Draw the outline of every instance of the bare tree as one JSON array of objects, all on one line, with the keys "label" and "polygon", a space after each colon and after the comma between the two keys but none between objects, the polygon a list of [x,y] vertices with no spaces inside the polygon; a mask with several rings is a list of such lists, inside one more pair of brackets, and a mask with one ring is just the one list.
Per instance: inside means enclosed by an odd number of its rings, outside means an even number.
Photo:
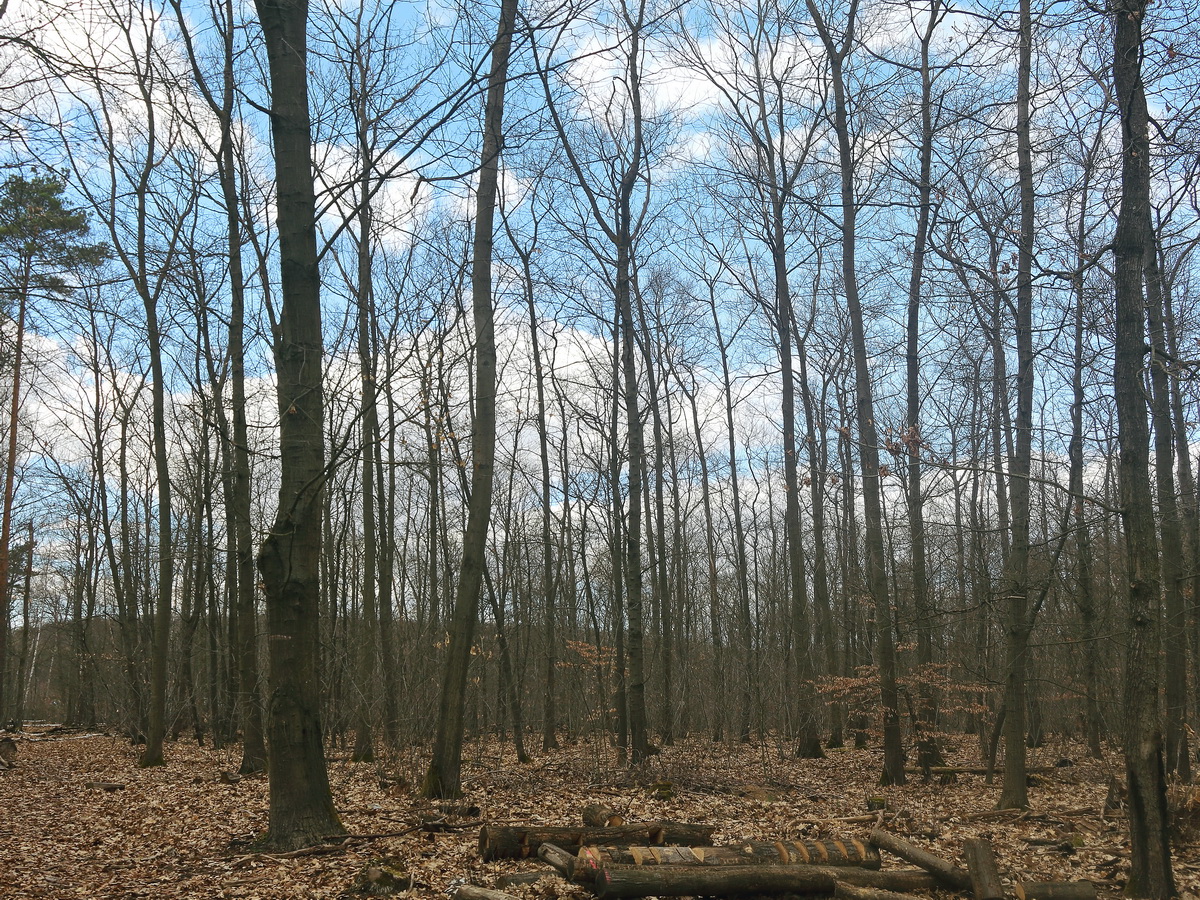
[{"label": "bare tree", "polygon": [[505,98],[512,43],[517,21],[518,0],[502,0],[495,41],[492,45],[484,118],[483,142],[477,189],[471,276],[471,293],[475,335],[475,400],[471,450],[471,486],[468,520],[450,630],[451,636],[442,683],[436,735],[430,764],[421,793],[433,797],[456,797],[461,791],[460,777],[466,683],[485,567],[485,555],[492,503],[496,430],[496,353],[492,285],[494,222],[503,138]]},{"label": "bare tree", "polygon": [[1120,504],[1128,566],[1128,644],[1124,683],[1124,746],[1128,787],[1132,864],[1126,892],[1130,897],[1167,898],[1177,893],[1171,865],[1158,668],[1161,639],[1161,591],[1158,549],[1149,474],[1149,433],[1145,399],[1141,390],[1146,346],[1143,283],[1146,254],[1151,243],[1149,115],[1142,75],[1143,29],[1147,5],[1143,0],[1127,0],[1113,4],[1113,80],[1120,117],[1122,140],[1121,200],[1113,246],[1115,259],[1116,327],[1114,386],[1118,417]]},{"label": "bare tree", "polygon": [[297,849],[344,831],[333,805],[325,762],[320,712],[319,629],[319,564],[322,544],[321,513],[326,479],[323,424],[321,312],[307,74],[308,4],[303,0],[255,0],[267,48],[270,78],[271,130],[274,143],[282,303],[274,338],[280,437],[280,490],[275,521],[259,552],[258,563],[266,595],[269,656],[269,694],[267,724],[269,759],[270,811],[266,845],[280,849]]}]

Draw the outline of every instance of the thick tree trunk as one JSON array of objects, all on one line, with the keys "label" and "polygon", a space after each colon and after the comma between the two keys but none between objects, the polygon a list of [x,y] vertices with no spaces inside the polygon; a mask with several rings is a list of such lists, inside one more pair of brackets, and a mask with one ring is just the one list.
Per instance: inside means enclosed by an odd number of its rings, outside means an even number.
[{"label": "thick tree trunk", "polygon": [[267,721],[270,809],[265,845],[280,850],[297,849],[343,831],[332,801],[322,742],[319,614],[323,500],[325,480],[322,380],[322,331],[306,63],[307,2],[303,0],[255,0],[267,48],[271,88],[271,124],[275,155],[282,306],[274,337],[281,457],[279,504],[272,530],[260,549],[258,564],[267,599],[270,692]]},{"label": "thick tree trunk", "polygon": [[153,452],[157,485],[158,551],[158,581],[154,607],[150,694],[146,747],[139,759],[139,765],[145,767],[164,764],[164,743],[166,735],[168,658],[173,605],[173,584],[175,563],[172,546],[172,497],[166,429],[165,402],[166,390],[156,300],[143,286],[143,294],[151,369]]},{"label": "thick tree trunk", "polygon": [[1141,76],[1142,26],[1147,8],[1146,0],[1122,0],[1114,4],[1114,82],[1122,128],[1122,193],[1114,242],[1116,305],[1114,385],[1118,418],[1120,508],[1124,527],[1128,571],[1127,652],[1124,686],[1123,736],[1129,797],[1128,808],[1132,862],[1126,896],[1165,899],[1176,894],[1171,862],[1158,674],[1161,612],[1158,551],[1149,474],[1149,438],[1145,400],[1142,390],[1146,350],[1143,281],[1145,256],[1150,230],[1149,115]]}]

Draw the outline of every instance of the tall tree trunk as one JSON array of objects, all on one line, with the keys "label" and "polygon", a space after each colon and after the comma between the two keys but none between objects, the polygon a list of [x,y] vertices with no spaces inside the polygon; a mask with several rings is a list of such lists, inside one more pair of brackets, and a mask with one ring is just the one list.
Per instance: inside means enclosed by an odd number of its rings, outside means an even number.
[{"label": "tall tree trunk", "polygon": [[[172,538],[172,497],[166,429],[165,402],[166,388],[156,299],[145,287],[147,281],[139,279],[144,303],[151,370],[153,452],[157,485],[158,545],[158,581],[153,620],[153,637],[151,657],[151,693],[148,714],[147,744],[139,759],[139,765],[145,767],[164,764],[164,743],[166,735],[168,659],[173,600],[174,561]],[[144,174],[148,181],[149,169]]]},{"label": "tall tree trunk", "polygon": [[647,542],[650,552],[650,569],[652,573],[652,604],[657,622],[658,647],[662,670],[660,732],[663,745],[674,744],[673,705],[673,654],[672,639],[673,615],[671,610],[665,508],[665,473],[667,435],[664,428],[660,394],[665,388],[665,373],[655,367],[651,336],[645,309],[644,297],[635,280],[630,278],[638,323],[642,336],[640,344],[645,377],[648,384],[648,396],[654,445],[654,470],[655,486],[652,510],[650,496],[646,495],[646,521],[649,532]]},{"label": "tall tree trunk", "polygon": [[1034,222],[1034,194],[1031,137],[1031,100],[1032,20],[1029,0],[1020,0],[1020,9],[1016,136],[1020,202],[1020,219],[1017,264],[1016,344],[1018,361],[1015,430],[1015,453],[1010,463],[1009,482],[1012,516],[1012,540],[1005,577],[1008,600],[1005,693],[1006,718],[1004,728],[1005,758],[1003,782],[998,808],[1026,807],[1028,803],[1025,730],[1026,700],[1026,674],[1031,628],[1029,600],[1030,506],[1034,364],[1032,333]]},{"label": "tall tree trunk", "polygon": [[[1083,630],[1083,677],[1085,697],[1085,730],[1089,756],[1098,759],[1104,755],[1101,745],[1102,715],[1099,697],[1099,645],[1100,637],[1097,621],[1095,587],[1092,571],[1092,549],[1084,489],[1083,410],[1086,397],[1083,380],[1085,363],[1084,277],[1087,197],[1089,193],[1091,165],[1089,165],[1083,186],[1080,213],[1076,234],[1076,269],[1072,281],[1075,307],[1074,320],[1071,420],[1071,436],[1068,450],[1069,464],[1069,489],[1073,511],[1075,535],[1075,566],[1076,584],[1074,592]],[[1102,133],[1097,133],[1097,145]]]},{"label": "tall tree trunk", "polygon": [[1146,310],[1152,353],[1150,362],[1151,404],[1155,460],[1154,466],[1158,504],[1161,547],[1161,570],[1165,616],[1165,764],[1167,773],[1187,782],[1191,780],[1191,764],[1187,731],[1187,614],[1183,589],[1184,545],[1174,478],[1175,440],[1173,430],[1164,321],[1164,298],[1156,244],[1152,235],[1148,235],[1145,258]]},{"label": "tall tree trunk", "polygon": [[524,291],[529,320],[532,361],[534,368],[537,407],[536,412],[540,469],[539,496],[541,511],[542,576],[541,583],[544,623],[543,637],[545,644],[543,652],[543,703],[542,752],[558,749],[556,691],[557,643],[556,632],[557,622],[554,544],[552,540],[552,510],[551,475],[545,383],[546,375],[542,358],[541,339],[535,302],[531,252],[518,248],[514,239],[513,245],[521,259]]},{"label": "tall tree trunk", "polygon": [[[806,334],[797,334],[797,345],[799,352],[799,388],[805,419],[805,434],[809,457],[808,473],[811,525],[813,540],[813,604],[818,622],[818,630],[824,642],[827,675],[838,674],[837,637],[833,620],[828,568],[825,498],[826,490],[827,451],[822,428],[818,429],[818,412],[809,382],[807,342],[808,333],[815,323],[817,298],[814,292]],[[844,746],[843,704],[836,702],[830,704],[831,730],[828,746],[832,748]]]},{"label": "tall tree trunk", "polygon": [[[787,688],[797,701],[796,754],[804,758],[823,758],[817,719],[813,664],[813,636],[809,618],[807,585],[800,522],[800,486],[796,424],[795,381],[792,341],[794,312],[785,259],[781,251],[773,254],[775,292],[775,319],[781,366],[785,503],[784,517],[788,556],[789,593],[791,622],[788,638],[789,655],[798,683]],[[773,216],[775,246],[781,248],[785,240],[782,209]]]},{"label": "tall tree trunk", "polygon": [[753,688],[756,682],[755,664],[756,656],[753,651],[753,626],[751,613],[746,541],[741,500],[731,372],[729,358],[729,343],[723,336],[715,295],[710,291],[709,302],[721,361],[722,385],[729,464],[730,491],[734,529],[735,574],[737,590],[735,619],[737,626],[742,668],[742,679],[738,723],[738,739],[743,742],[749,742],[753,699]]},{"label": "tall tree trunk", "polygon": [[376,577],[378,560],[374,445],[378,429],[376,366],[372,351],[372,307],[374,300],[372,269],[372,234],[373,150],[371,146],[367,108],[369,85],[364,61],[358,56],[351,93],[355,116],[359,157],[357,260],[357,345],[361,386],[360,409],[360,456],[363,545],[361,580],[362,610],[358,649],[355,743],[351,759],[361,762],[374,760],[372,707],[378,664],[378,617],[376,601]]},{"label": "tall tree trunk", "polygon": [[1129,798],[1128,814],[1131,842],[1131,869],[1125,892],[1128,897],[1165,898],[1176,895],[1171,860],[1159,688],[1160,616],[1159,560],[1149,473],[1149,438],[1145,400],[1142,389],[1146,347],[1143,278],[1150,227],[1149,116],[1141,73],[1142,25],[1147,8],[1146,0],[1120,0],[1114,3],[1114,83],[1122,129],[1122,168],[1121,199],[1114,239],[1116,308],[1114,387],[1118,418],[1120,508],[1124,526],[1128,573],[1128,639],[1124,686],[1124,745]]},{"label": "tall tree trunk", "polygon": [[861,469],[865,543],[867,552],[867,585],[876,611],[877,649],[883,722],[884,760],[881,784],[901,784],[905,782],[905,757],[902,741],[892,605],[888,590],[884,544],[878,441],[863,312],[860,301],[856,262],[856,233],[857,204],[854,187],[854,152],[850,130],[845,64],[855,44],[857,0],[851,0],[840,46],[812,0],[806,0],[826,50],[834,96],[834,125],[837,139],[840,175],[842,278],[850,320],[855,380],[855,395]]},{"label": "tall tree trunk", "polygon": [[21,380],[26,318],[32,260],[23,260],[24,284],[19,287],[17,326],[12,365],[12,385],[10,403],[2,505],[0,509],[0,722],[7,721],[10,705],[15,707],[18,703],[8,701],[5,693],[7,647],[9,638],[11,601],[9,596],[10,566],[10,551],[18,442],[17,440],[22,384]]},{"label": "tall tree trunk", "polygon": [[909,279],[906,332],[906,431],[900,438],[906,461],[906,494],[910,540],[910,561],[917,650],[918,683],[918,762],[924,769],[942,762],[934,734],[937,717],[936,697],[932,687],[934,612],[931,604],[927,570],[921,450],[923,446],[921,396],[920,323],[925,261],[932,217],[933,94],[930,50],[935,30],[945,12],[940,0],[932,0],[924,30],[920,35],[921,129],[917,191],[918,211]]},{"label": "tall tree trunk", "polygon": [[296,849],[344,832],[332,800],[322,741],[319,615],[323,504],[325,490],[320,283],[316,243],[316,209],[311,158],[311,140],[307,85],[307,0],[255,0],[267,49],[270,79],[271,128],[274,145],[282,305],[274,336],[281,462],[278,510],[271,531],[259,551],[258,566],[266,594],[269,656],[269,697],[267,723],[270,809],[265,845],[280,850]]},{"label": "tall tree trunk", "polygon": [[[1197,493],[1193,471],[1187,421],[1184,414],[1181,378],[1170,378],[1171,404],[1179,494],[1179,512],[1183,529],[1185,553],[1183,564],[1184,580],[1181,585],[1184,596],[1191,598],[1191,606],[1187,614],[1188,622],[1186,626],[1191,636],[1193,673],[1200,672],[1200,628],[1195,620],[1197,610],[1196,599],[1200,590],[1200,573],[1196,570],[1200,561],[1200,508],[1197,504]],[[1166,277],[1161,280],[1163,299],[1163,321],[1169,359],[1179,359],[1177,331],[1175,325],[1171,285],[1173,279]],[[1157,246],[1160,259],[1159,266],[1163,266],[1161,246]],[[1193,704],[1200,696],[1200,691],[1193,691]],[[1156,237],[1152,235],[1152,239],[1158,245]]]},{"label": "tall tree trunk", "polygon": [[709,468],[697,400],[699,389],[692,374],[693,382],[689,387],[679,376],[679,383],[689,403],[697,457],[700,466],[701,482],[700,486],[705,536],[706,564],[706,581],[710,634],[713,650],[713,675],[715,679],[717,703],[711,731],[712,741],[721,741],[724,737],[725,710],[729,707],[725,652],[725,639],[722,627],[724,617],[720,597],[715,539],[715,532]]},{"label": "tall tree trunk", "polygon": [[466,686],[483,576],[492,502],[496,424],[496,357],[492,289],[494,221],[503,135],[504,102],[512,40],[517,11],[517,0],[503,0],[489,73],[474,230],[471,291],[475,336],[476,389],[472,438],[471,489],[461,565],[456,593],[432,757],[421,792],[428,797],[454,797],[461,792],[461,761]]}]

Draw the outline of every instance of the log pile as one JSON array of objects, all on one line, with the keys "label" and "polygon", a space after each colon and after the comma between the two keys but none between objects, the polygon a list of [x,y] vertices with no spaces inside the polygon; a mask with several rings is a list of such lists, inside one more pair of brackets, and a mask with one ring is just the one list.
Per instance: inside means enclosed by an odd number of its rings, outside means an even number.
[{"label": "log pile", "polygon": [[[587,887],[601,900],[648,897],[726,897],[741,900],[807,900],[811,898],[839,898],[843,900],[919,900],[913,892],[954,890],[975,900],[1096,900],[1095,886],[1088,882],[1018,882],[1006,890],[992,844],[976,838],[963,843],[963,867],[929,852],[895,834],[876,827],[865,840],[852,838],[813,841],[747,841],[717,846],[712,845],[713,826],[665,822],[627,824],[607,806],[595,805],[586,808],[583,827],[486,825],[480,832],[479,847],[483,860],[516,859],[536,855],[552,868],[544,872],[502,877],[498,887],[508,887],[555,875]],[[460,900],[516,900],[503,892],[470,887],[459,892]],[[916,867],[884,869],[880,850]]]}]

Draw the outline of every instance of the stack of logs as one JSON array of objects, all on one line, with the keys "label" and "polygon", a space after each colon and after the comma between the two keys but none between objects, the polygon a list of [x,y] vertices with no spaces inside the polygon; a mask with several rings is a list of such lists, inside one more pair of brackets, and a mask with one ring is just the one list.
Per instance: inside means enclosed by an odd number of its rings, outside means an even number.
[{"label": "stack of logs", "polygon": [[[556,874],[589,888],[600,899],[651,897],[726,897],[759,900],[770,898],[839,898],[843,900],[918,900],[911,892],[948,889],[971,894],[975,900],[1006,900],[992,845],[984,839],[966,840],[963,849],[964,869],[878,827],[865,839],[765,842],[747,841],[721,846],[712,846],[713,826],[667,822],[629,824],[605,806],[590,806],[585,810],[583,827],[522,827],[489,825],[480,830],[479,849],[484,861],[539,856],[552,870],[505,876],[497,884],[502,889]],[[1018,900],[1096,900],[1094,884],[1083,882],[1022,882],[1014,885],[1010,894]],[[457,889],[456,900],[516,900],[506,892],[467,885]],[[881,849],[917,867],[883,870]]]}]

